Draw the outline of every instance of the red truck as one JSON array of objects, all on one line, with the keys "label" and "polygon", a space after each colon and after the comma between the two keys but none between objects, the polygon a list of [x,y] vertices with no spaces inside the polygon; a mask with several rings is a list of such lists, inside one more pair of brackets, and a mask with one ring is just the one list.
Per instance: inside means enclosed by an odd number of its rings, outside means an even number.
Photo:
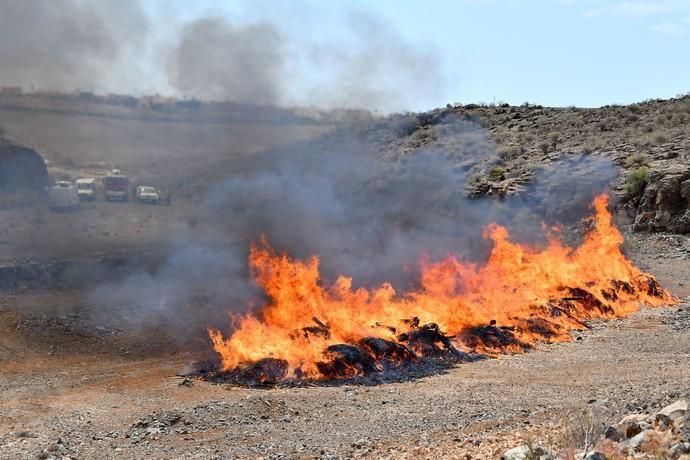
[{"label": "red truck", "polygon": [[129,197],[129,186],[130,182],[128,177],[122,174],[119,169],[113,169],[103,180],[105,200],[110,201],[118,200],[127,201]]}]

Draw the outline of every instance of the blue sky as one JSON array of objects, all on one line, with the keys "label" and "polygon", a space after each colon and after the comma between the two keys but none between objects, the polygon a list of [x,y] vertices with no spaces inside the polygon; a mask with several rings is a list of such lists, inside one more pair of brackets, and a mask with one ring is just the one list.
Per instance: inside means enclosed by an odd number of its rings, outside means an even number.
[{"label": "blue sky", "polygon": [[[421,2],[388,0],[370,1],[361,0],[320,2],[314,1],[220,1],[206,0],[194,2],[154,0],[146,4],[161,36],[172,33],[176,24],[205,15],[223,16],[234,25],[268,20],[296,42],[311,40],[347,46],[346,19],[354,13],[371,16],[397,32],[403,41],[421,52],[436,56],[442,82],[436,82],[432,97],[419,97],[407,103],[409,110],[422,110],[452,102],[481,102],[506,101],[517,105],[525,101],[556,106],[592,106],[639,101],[649,98],[666,98],[690,91],[690,0],[468,0]],[[326,70],[316,68],[306,73],[313,75]],[[421,87],[429,82],[419,81]]]}]

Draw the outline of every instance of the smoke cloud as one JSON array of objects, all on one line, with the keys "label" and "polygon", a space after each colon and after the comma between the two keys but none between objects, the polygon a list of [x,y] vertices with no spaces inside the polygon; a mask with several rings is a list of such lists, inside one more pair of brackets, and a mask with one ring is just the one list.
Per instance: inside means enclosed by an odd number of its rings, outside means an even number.
[{"label": "smoke cloud", "polygon": [[[187,235],[177,235],[166,263],[158,271],[132,275],[129,279],[100,286],[90,294],[90,301],[103,304],[122,303],[145,305],[149,320],[172,317],[171,327],[184,327],[187,338],[194,329],[203,336],[207,326],[227,325],[226,311],[245,312],[250,305],[258,306],[265,300],[250,278],[247,266],[248,246],[264,236],[272,247],[299,259],[319,254],[323,279],[333,281],[337,275],[352,276],[354,286],[375,286],[388,281],[401,291],[417,286],[419,262],[424,259],[437,260],[451,253],[468,260],[483,261],[492,245],[481,234],[491,221],[507,226],[517,241],[539,244],[545,242],[542,223],[574,225],[587,214],[593,197],[607,188],[616,173],[612,163],[594,156],[571,156],[538,169],[528,193],[509,198],[472,200],[466,197],[466,185],[475,172],[496,160],[489,140],[478,126],[462,120],[452,120],[436,129],[453,129],[458,134],[454,153],[433,149],[419,150],[401,159],[385,160],[377,149],[381,146],[346,129],[320,139],[266,153],[254,168],[212,186],[199,208],[198,223]],[[189,298],[200,291],[210,298],[208,310],[190,310]],[[373,137],[386,138],[399,128],[393,122]]]},{"label": "smoke cloud", "polygon": [[136,0],[124,0],[116,2],[92,2],[77,0],[25,0],[21,1],[0,0],[0,77],[0,84],[22,86],[27,89],[31,88],[67,91],[78,89],[103,91],[113,79],[123,76],[114,74],[115,69],[122,69],[123,59],[132,48],[142,44],[148,32],[148,21]]},{"label": "smoke cloud", "polygon": [[376,108],[386,111],[409,109],[416,105],[432,107],[435,101],[442,100],[446,82],[443,77],[441,57],[436,49],[409,42],[396,30],[379,18],[364,13],[351,13],[344,27],[347,31],[347,46],[312,44],[303,60],[311,61],[308,67],[320,70],[308,86],[308,90],[298,99],[307,103],[329,108],[343,107]]},{"label": "smoke cloud", "polygon": [[[360,12],[347,12],[331,20],[328,28],[305,30],[287,24],[275,13],[268,13],[255,19],[233,19],[223,16],[200,17],[191,19],[163,19],[159,10],[152,17],[141,0],[126,0],[119,2],[89,2],[81,0],[27,1],[0,0],[0,58],[3,64],[0,70],[0,85],[14,85],[29,89],[68,91],[80,90],[101,93],[117,92],[138,95],[154,92],[179,97],[263,105],[306,105],[329,109],[341,107],[397,111],[443,103],[445,82],[442,76],[442,59],[437,50],[407,40],[396,30],[380,18]],[[293,8],[297,15],[316,18],[324,14],[313,5],[301,4]]]},{"label": "smoke cloud", "polygon": [[281,80],[284,58],[280,33],[273,25],[266,23],[234,26],[221,18],[210,17],[197,20],[183,27],[178,44],[175,48],[168,65],[168,74],[171,84],[185,96],[209,100],[227,100],[244,103],[263,104],[278,104],[282,90]]},{"label": "smoke cloud", "polygon": [[220,17],[200,18],[186,25],[172,51],[167,74],[170,83],[184,96],[260,104],[280,104],[310,105],[325,108],[351,107],[389,111],[407,109],[420,103],[429,105],[442,96],[443,81],[440,58],[437,51],[410,44],[394,29],[379,19],[365,13],[351,13],[343,24],[339,24],[343,38],[318,40],[280,32],[278,23],[233,24]]}]

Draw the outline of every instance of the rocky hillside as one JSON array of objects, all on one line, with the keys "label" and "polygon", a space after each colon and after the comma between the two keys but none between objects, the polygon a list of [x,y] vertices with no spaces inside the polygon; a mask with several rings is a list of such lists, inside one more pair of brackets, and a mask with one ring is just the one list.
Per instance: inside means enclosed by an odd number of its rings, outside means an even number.
[{"label": "rocky hillside", "polygon": [[[620,207],[630,219],[636,231],[671,231],[681,233],[690,233],[690,96],[667,100],[652,100],[625,106],[607,106],[599,108],[551,108],[527,104],[520,106],[500,105],[496,106],[456,105],[417,115],[401,115],[390,118],[391,124],[367,131],[367,136],[389,145],[384,156],[399,159],[423,149],[439,149],[459,159],[458,167],[465,168],[472,174],[467,193],[472,196],[517,194],[521,192],[539,169],[555,160],[572,155],[605,157],[615,163],[620,169],[613,187],[618,196]],[[592,171],[573,171],[585,180]],[[462,158],[471,163],[463,166]]]}]

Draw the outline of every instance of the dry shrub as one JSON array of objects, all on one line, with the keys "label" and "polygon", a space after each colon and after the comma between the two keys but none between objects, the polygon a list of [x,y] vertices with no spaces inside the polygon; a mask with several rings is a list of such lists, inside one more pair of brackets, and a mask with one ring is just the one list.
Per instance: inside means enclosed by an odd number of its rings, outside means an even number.
[{"label": "dry shrub", "polygon": [[629,156],[625,159],[625,166],[629,168],[636,167],[640,167],[646,164],[646,158],[645,156],[638,153],[636,153]]},{"label": "dry shrub", "polygon": [[663,144],[668,142],[668,138],[662,133],[657,133],[656,135],[655,133],[653,140],[655,144],[660,145],[658,144]]},{"label": "dry shrub", "polygon": [[520,147],[516,145],[506,145],[498,148],[498,154],[500,159],[504,161],[508,161],[515,158],[520,155],[522,151]]},{"label": "dry shrub", "polygon": [[571,447],[566,449],[562,451],[559,457],[563,459],[564,460],[579,460],[578,454],[578,450],[575,448]]},{"label": "dry shrub", "polygon": [[551,144],[547,141],[541,141],[538,146],[540,150],[544,153],[548,153]]},{"label": "dry shrub", "polygon": [[607,460],[626,460],[626,456],[619,448],[617,443],[609,439],[605,439],[596,445],[596,450],[604,454]]},{"label": "dry shrub", "polygon": [[549,141],[553,150],[556,150],[557,147],[560,142],[561,137],[559,133],[555,132],[551,132],[549,135]]},{"label": "dry shrub", "polygon": [[668,451],[667,447],[671,445],[673,441],[669,433],[663,433],[655,431],[653,432],[647,433],[644,443],[640,446],[640,451],[652,455],[656,458],[663,459],[668,458]]},{"label": "dry shrub", "polygon": [[592,408],[583,408],[585,409],[575,410],[562,419],[560,425],[560,438],[557,442],[559,446],[566,453],[570,450],[574,449],[589,452],[596,443],[604,434],[606,427],[600,414]]}]

